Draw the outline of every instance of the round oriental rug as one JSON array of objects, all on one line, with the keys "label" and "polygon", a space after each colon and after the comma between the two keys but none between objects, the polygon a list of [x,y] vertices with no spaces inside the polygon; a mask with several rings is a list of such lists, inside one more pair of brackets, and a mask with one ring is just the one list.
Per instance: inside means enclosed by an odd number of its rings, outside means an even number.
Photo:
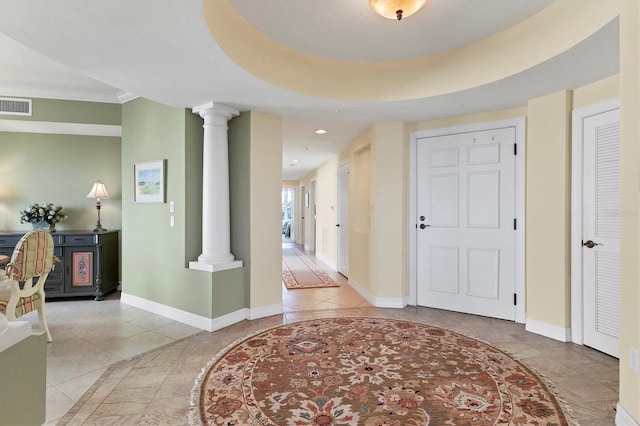
[{"label": "round oriental rug", "polygon": [[235,343],[216,356],[203,371],[192,392],[191,424],[224,425],[364,425],[368,426],[447,425],[567,425],[570,418],[564,414],[560,404],[543,380],[522,364],[496,348],[460,334],[432,326],[395,319],[342,317],[305,321],[276,327],[255,334]]}]

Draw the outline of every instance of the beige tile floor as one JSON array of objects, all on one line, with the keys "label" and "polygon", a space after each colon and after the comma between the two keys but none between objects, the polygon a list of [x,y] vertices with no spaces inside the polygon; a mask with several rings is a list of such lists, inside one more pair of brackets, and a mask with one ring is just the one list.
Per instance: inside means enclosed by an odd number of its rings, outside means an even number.
[{"label": "beige tile floor", "polygon": [[[378,316],[399,318],[436,325],[472,335],[512,354],[552,381],[563,399],[569,403],[582,426],[613,425],[618,392],[618,363],[615,359],[585,347],[559,342],[526,332],[522,324],[420,307],[407,307],[403,309],[385,309],[372,307],[346,284],[346,279],[316,260],[317,264],[342,285],[338,288],[326,289],[283,290],[284,314],[251,321],[244,321],[210,334],[120,303],[117,292],[100,303],[91,300],[55,301],[47,304],[48,318],[54,341],[48,345],[47,400],[47,424],[91,425],[104,424],[178,425],[187,424],[190,393],[196,377],[211,358],[230,343],[254,331],[294,321],[331,316]],[[28,318],[37,326],[37,318],[29,314]]]}]

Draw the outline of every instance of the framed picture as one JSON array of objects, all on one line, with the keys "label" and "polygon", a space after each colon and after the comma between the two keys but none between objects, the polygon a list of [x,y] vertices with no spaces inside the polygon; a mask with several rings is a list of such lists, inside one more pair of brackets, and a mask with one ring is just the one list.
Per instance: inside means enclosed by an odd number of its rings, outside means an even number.
[{"label": "framed picture", "polygon": [[165,203],[165,178],[166,160],[159,160],[155,161],[139,162],[134,163],[134,203]]}]

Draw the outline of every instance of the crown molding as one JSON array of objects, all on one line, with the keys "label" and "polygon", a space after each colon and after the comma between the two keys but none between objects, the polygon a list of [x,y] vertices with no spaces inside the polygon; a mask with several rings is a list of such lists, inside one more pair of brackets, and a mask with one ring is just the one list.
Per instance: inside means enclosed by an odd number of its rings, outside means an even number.
[{"label": "crown molding", "polygon": [[140,96],[130,92],[122,91],[116,94],[117,99],[119,100],[121,104],[123,104],[135,99],[139,98]]},{"label": "crown molding", "polygon": [[81,135],[88,136],[122,137],[122,126],[118,125],[85,124],[79,123],[50,122],[42,121],[20,120],[8,120],[0,119],[0,132],[32,133],[49,134]]}]

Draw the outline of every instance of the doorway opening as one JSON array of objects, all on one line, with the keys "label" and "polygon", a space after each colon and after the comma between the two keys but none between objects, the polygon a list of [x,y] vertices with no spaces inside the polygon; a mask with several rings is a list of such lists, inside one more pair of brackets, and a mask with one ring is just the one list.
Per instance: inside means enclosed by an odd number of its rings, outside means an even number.
[{"label": "doorway opening", "polygon": [[282,187],[282,207],[281,214],[282,230],[281,228],[283,242],[295,242],[295,195],[296,189],[293,187]]}]

